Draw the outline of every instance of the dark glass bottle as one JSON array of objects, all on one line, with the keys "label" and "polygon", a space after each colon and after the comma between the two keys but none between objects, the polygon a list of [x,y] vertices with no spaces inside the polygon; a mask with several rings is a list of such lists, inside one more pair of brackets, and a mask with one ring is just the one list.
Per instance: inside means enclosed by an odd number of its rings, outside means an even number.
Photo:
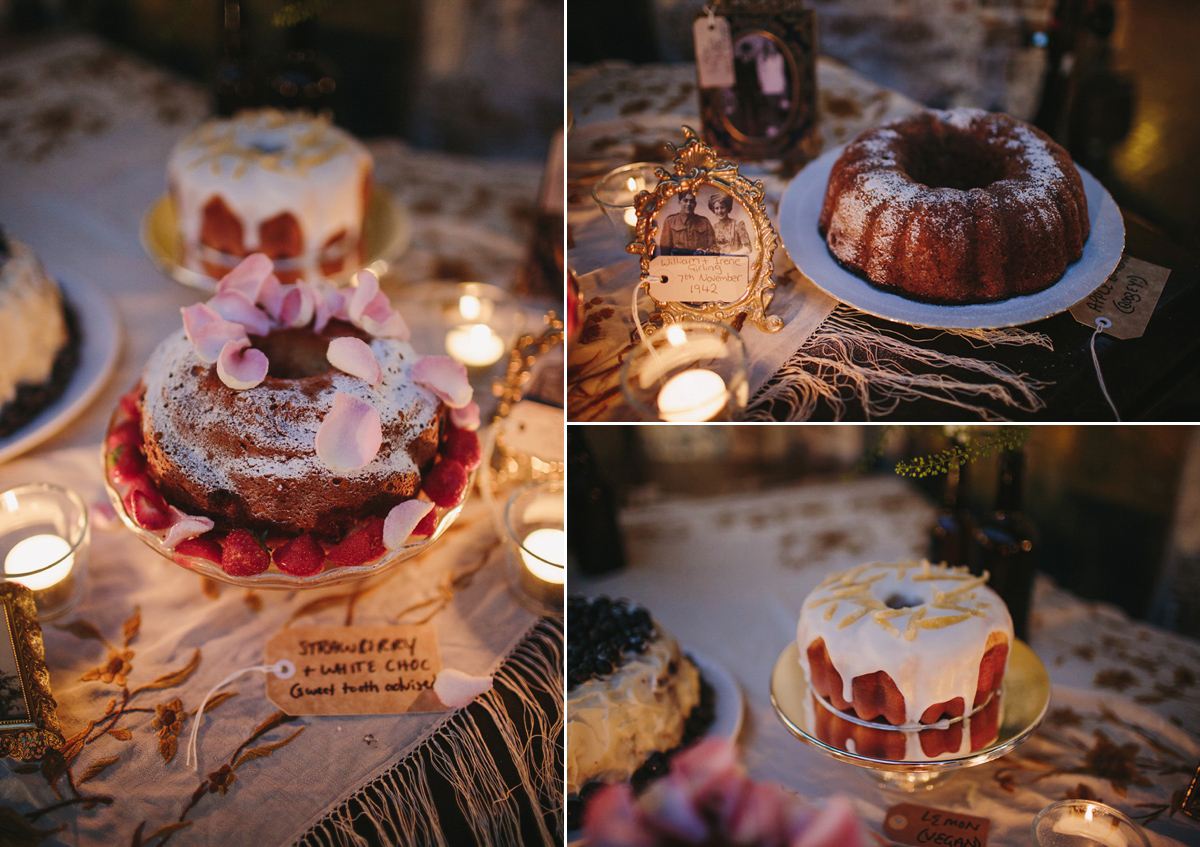
[{"label": "dark glass bottle", "polygon": [[564,207],[565,175],[564,168],[563,133],[559,131],[555,134],[547,157],[536,208],[532,232],[528,243],[525,261],[515,280],[514,289],[520,295],[561,303],[564,295],[565,277],[564,243],[565,225]]},{"label": "dark glass bottle", "polygon": [[972,569],[977,574],[987,570],[990,574],[989,584],[1006,602],[1013,620],[1015,636],[1023,640],[1028,640],[1031,598],[1040,544],[1038,533],[1034,524],[1022,511],[1022,496],[1024,465],[1024,453],[1020,450],[1009,450],[1001,454],[995,504],[992,513],[980,523],[974,534],[976,554]]},{"label": "dark glass bottle", "polygon": [[259,92],[254,70],[244,42],[243,10],[241,0],[224,0],[221,10],[221,43],[222,55],[215,72],[214,84],[215,106],[217,114],[222,117],[228,117],[243,109],[259,105]]},{"label": "dark glass bottle", "polygon": [[317,48],[318,38],[317,21],[309,19],[285,28],[285,55],[270,78],[270,104],[283,109],[299,109],[317,113],[334,113],[337,87],[335,74],[329,61]]},{"label": "dark glass bottle", "polygon": [[581,432],[575,427],[568,427],[567,498],[567,522],[568,546],[581,572],[588,575],[598,575],[621,569],[626,563],[624,546],[617,519],[617,501],[613,489],[600,473],[590,449]]},{"label": "dark glass bottle", "polygon": [[950,468],[947,473],[943,493],[942,505],[931,528],[927,558],[934,563],[943,562],[951,566],[969,565],[972,552],[973,534],[977,526],[971,514],[969,502],[969,464],[964,463]]}]

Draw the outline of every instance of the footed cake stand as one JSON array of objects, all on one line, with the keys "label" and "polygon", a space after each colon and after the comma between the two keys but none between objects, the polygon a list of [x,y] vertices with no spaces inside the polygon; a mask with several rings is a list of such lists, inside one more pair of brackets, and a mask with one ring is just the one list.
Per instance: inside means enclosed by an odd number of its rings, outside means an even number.
[{"label": "footed cake stand", "polygon": [[815,724],[815,711],[806,677],[800,664],[799,646],[793,641],[785,648],[776,663],[771,678],[771,702],[784,725],[797,737],[831,758],[856,766],[883,787],[908,793],[932,788],[962,768],[977,766],[1007,754],[1028,739],[1041,723],[1048,710],[1050,698],[1050,681],[1044,665],[1024,642],[1015,639],[1004,679],[998,736],[993,741],[974,751],[933,759],[918,758],[898,759],[875,758],[833,744],[819,738]]}]

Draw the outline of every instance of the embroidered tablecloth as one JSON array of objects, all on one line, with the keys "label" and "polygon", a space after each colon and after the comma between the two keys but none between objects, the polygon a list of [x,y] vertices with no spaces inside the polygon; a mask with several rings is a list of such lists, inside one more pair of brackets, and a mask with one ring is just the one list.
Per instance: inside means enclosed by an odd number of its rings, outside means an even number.
[{"label": "embroidered tablecloth", "polygon": [[[379,583],[307,592],[248,592],[203,581],[155,555],[122,527],[93,530],[87,594],[75,612],[44,629],[51,680],[68,746],[41,767],[0,761],[0,831],[30,834],[30,843],[83,845],[351,843],[357,839],[438,844],[560,843],[561,839],[561,624],[527,613],[510,594],[503,575],[504,553],[487,508],[476,498],[430,552],[397,568]],[[28,481],[52,481],[74,488],[90,500],[103,499],[98,445],[118,397],[134,384],[154,345],[179,326],[179,309],[208,295],[173,282],[156,268],[138,239],[143,216],[165,189],[165,162],[172,143],[209,113],[205,92],[86,35],[23,44],[0,59],[0,226],[33,247],[53,275],[85,284],[111,299],[123,328],[123,352],[115,372],[87,411],[25,457],[0,465],[0,489]],[[285,626],[405,623],[426,618],[437,628],[444,664],[475,675],[494,674],[495,688],[458,712],[376,717],[287,719],[265,697],[261,673],[239,677],[211,701],[199,729],[200,769],[184,767],[186,741],[205,693],[233,670],[263,663],[263,641]],[[377,185],[390,192],[411,223],[411,244],[383,280],[402,311],[405,284],[439,278],[509,284],[523,259],[541,172],[538,163],[490,161],[416,150],[391,140],[372,140]]]},{"label": "embroidered tablecloth", "polygon": [[[748,326],[742,331],[750,360],[748,420],[808,420],[821,405],[833,418],[878,418],[893,412],[907,400],[928,399],[948,405],[957,417],[991,419],[1029,416],[1044,407],[1037,380],[987,356],[987,350],[999,345],[1053,346],[1047,335],[1018,328],[963,331],[917,330],[872,320],[819,290],[798,270],[782,247],[774,253],[776,288],[769,312],[785,319],[785,328],[775,335]],[[637,420],[619,390],[619,368],[637,335],[631,306],[639,269],[592,199],[590,186],[610,169],[634,161],[662,161],[664,141],[683,146],[682,124],[699,129],[694,64],[640,65],[607,62],[573,69],[568,76],[568,103],[575,121],[568,136],[568,221],[570,228],[570,265],[576,275],[584,308],[582,329],[569,354],[569,416],[578,421]],[[881,123],[917,111],[921,104],[869,81],[833,59],[819,57],[816,70],[821,151],[828,150]],[[763,182],[768,214],[777,221],[778,204],[795,170],[789,166],[768,163],[742,166],[743,175]],[[928,340],[944,334],[957,335],[969,345],[967,355],[951,355],[929,348]],[[642,321],[653,312],[653,302],[643,294],[638,298]]]},{"label": "embroidered tablecloth", "polygon": [[872,561],[898,561],[923,554],[935,508],[910,483],[895,477],[869,477],[849,482],[823,483],[706,498],[673,498],[624,509],[620,517],[629,561],[625,570],[599,579],[571,574],[572,592],[627,597],[644,605],[689,650],[720,666],[736,680],[746,704],[739,742],[752,776],[777,781],[811,799],[848,794],[872,828],[880,833],[886,809],[905,800],[991,819],[987,845],[1028,846],[1032,819],[1041,808],[1066,797],[1099,798],[1143,824],[1154,847],[1200,844],[1200,823],[1179,812],[1185,790],[1200,761],[1200,643],[1130,619],[1113,607],[1085,601],[1039,576],[1032,608],[1030,645],[1048,671],[1053,688],[1048,716],[1028,742],[993,762],[960,771],[933,789],[913,795],[885,790],[854,766],[831,760],[790,734],[770,704],[771,671],[785,647],[795,639],[801,601],[828,573]]}]

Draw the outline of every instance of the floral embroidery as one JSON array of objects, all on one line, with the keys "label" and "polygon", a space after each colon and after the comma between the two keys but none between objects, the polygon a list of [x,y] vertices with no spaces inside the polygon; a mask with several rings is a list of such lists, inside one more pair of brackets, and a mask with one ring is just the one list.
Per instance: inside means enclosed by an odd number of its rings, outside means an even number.
[{"label": "floral embroidery", "polygon": [[217,771],[210,773],[206,782],[208,793],[218,793],[225,795],[236,779],[236,775],[229,764],[223,764]]},{"label": "floral embroidery", "polygon": [[120,651],[110,650],[107,662],[103,665],[85,672],[80,679],[85,681],[99,680],[108,684],[114,683],[120,686],[126,685],[128,675],[132,670],[133,651],[127,650]]}]

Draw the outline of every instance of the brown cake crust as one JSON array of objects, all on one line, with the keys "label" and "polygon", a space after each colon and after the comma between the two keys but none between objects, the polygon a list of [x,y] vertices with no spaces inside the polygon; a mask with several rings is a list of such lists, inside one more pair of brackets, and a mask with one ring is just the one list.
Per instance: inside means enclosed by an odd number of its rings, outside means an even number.
[{"label": "brown cake crust", "polygon": [[1006,115],[971,109],[927,110],[864,133],[849,144],[833,165],[817,226],[838,263],[886,291],[929,303],[962,304],[990,302],[1041,291],[1061,279],[1068,265],[1079,259],[1091,230],[1083,182],[1067,151],[1041,130]]}]

